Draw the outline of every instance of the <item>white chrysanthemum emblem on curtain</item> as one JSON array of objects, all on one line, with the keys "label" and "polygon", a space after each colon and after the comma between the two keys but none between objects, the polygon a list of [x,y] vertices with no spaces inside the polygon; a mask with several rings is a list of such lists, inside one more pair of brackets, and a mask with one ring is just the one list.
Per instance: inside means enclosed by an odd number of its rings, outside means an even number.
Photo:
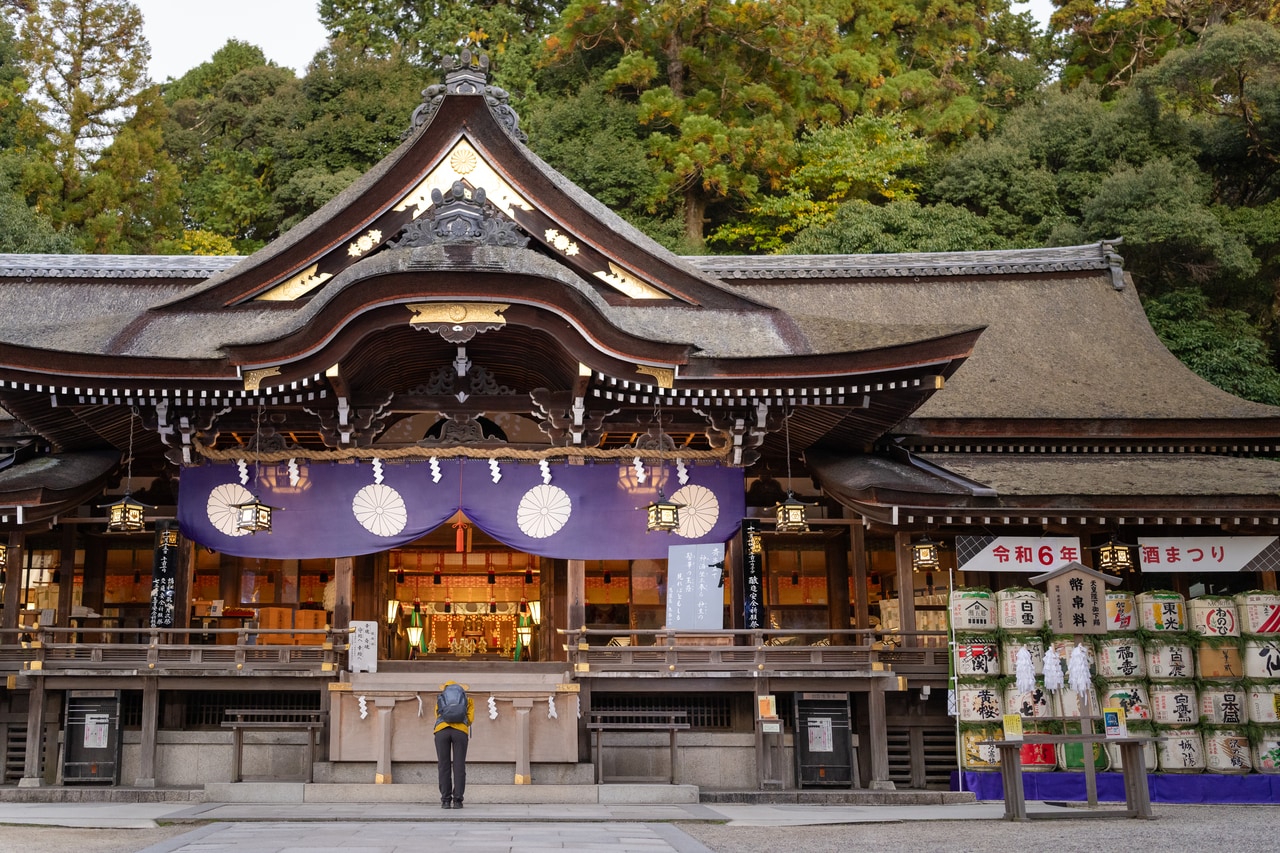
[{"label": "white chrysanthemum emblem on curtain", "polygon": [[555,534],[563,527],[570,517],[572,509],[571,499],[563,489],[552,485],[542,484],[531,488],[522,498],[517,509],[517,524],[523,533],[532,538],[546,538]]},{"label": "white chrysanthemum emblem on curtain", "polygon": [[215,529],[228,536],[239,536],[246,535],[248,531],[239,528],[239,511],[236,506],[251,503],[254,497],[250,491],[242,485],[234,483],[227,483],[215,487],[210,493],[207,503],[207,511],[208,519]]},{"label": "white chrysanthemum emblem on curtain", "polygon": [[403,498],[394,488],[380,484],[373,484],[363,487],[354,497],[352,503],[352,511],[359,523],[367,530],[376,535],[386,537],[395,536],[403,530],[407,521],[407,512]]},{"label": "white chrysanthemum emblem on curtain", "polygon": [[714,491],[699,485],[687,485],[677,490],[671,499],[674,503],[682,505],[679,511],[679,525],[676,531],[677,535],[690,539],[700,538],[712,530],[719,518],[719,503]]}]

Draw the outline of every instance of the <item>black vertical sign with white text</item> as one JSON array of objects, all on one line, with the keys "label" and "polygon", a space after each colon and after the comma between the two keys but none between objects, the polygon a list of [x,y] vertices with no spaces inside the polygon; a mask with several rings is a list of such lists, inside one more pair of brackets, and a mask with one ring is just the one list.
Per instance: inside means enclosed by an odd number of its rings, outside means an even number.
[{"label": "black vertical sign with white text", "polygon": [[753,519],[748,519],[744,521],[743,530],[744,624],[747,629],[758,629],[763,627],[763,554],[760,521]]},{"label": "black vertical sign with white text", "polygon": [[156,535],[153,559],[151,599],[151,628],[172,628],[174,623],[175,604],[174,600],[179,552],[179,528],[176,520],[161,520],[156,522]]}]

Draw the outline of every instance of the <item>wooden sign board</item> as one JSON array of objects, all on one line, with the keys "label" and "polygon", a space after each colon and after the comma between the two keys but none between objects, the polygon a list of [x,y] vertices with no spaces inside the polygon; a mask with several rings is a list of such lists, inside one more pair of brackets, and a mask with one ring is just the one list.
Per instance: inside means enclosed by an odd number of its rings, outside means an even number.
[{"label": "wooden sign board", "polygon": [[1055,631],[1070,634],[1103,634],[1107,632],[1106,615],[1106,588],[1109,580],[1095,572],[1081,566],[1056,572],[1046,579],[1049,614]]}]

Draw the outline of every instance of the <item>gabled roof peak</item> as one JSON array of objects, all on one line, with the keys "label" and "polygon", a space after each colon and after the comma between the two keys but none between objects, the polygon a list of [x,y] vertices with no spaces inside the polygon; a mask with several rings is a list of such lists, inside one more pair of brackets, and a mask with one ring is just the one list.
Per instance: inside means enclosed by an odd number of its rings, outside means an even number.
[{"label": "gabled roof peak", "polygon": [[444,84],[433,84],[422,91],[423,103],[412,114],[410,129],[405,133],[405,139],[431,121],[446,96],[453,95],[483,95],[491,113],[501,126],[512,138],[521,143],[527,143],[527,136],[519,127],[519,118],[514,108],[510,106],[508,91],[488,84],[489,58],[487,54],[473,53],[465,47],[457,57],[446,57],[444,64],[446,71]]}]

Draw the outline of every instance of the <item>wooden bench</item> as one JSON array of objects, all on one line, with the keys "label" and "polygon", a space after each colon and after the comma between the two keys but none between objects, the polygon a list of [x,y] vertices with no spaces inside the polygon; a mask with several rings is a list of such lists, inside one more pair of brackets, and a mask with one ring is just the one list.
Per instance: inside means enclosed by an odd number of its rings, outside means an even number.
[{"label": "wooden bench", "polygon": [[306,731],[308,751],[304,781],[309,783],[313,781],[313,770],[316,758],[317,733],[324,728],[323,714],[318,711],[241,709],[225,710],[226,719],[221,723],[222,727],[231,729],[233,733],[233,753],[232,782],[242,782],[242,757],[245,731]]},{"label": "wooden bench", "polygon": [[[1056,735],[1025,732],[1021,740],[984,741],[983,745],[993,745],[999,752],[1005,807],[1005,820],[1024,821],[1033,818],[1119,817],[1149,819],[1153,817],[1142,746],[1153,739],[1142,737],[1109,738],[1101,734]],[[1111,809],[1098,811],[1072,810],[1068,813],[1027,814],[1022,777],[1021,748],[1023,744],[1080,744],[1086,747],[1084,757],[1087,769],[1091,758],[1089,745],[1115,743],[1120,747],[1126,803],[1126,810]],[[1096,794],[1090,797],[1090,805],[1096,804]]]},{"label": "wooden bench", "polygon": [[602,767],[602,745],[603,733],[607,731],[628,732],[642,732],[665,731],[669,732],[670,768],[670,777],[612,777],[607,781],[618,782],[652,782],[665,781],[675,785],[677,776],[677,760],[676,741],[677,731],[690,729],[686,711],[594,711],[589,714],[588,729],[594,737],[594,760],[596,784],[603,784],[605,780]]}]

